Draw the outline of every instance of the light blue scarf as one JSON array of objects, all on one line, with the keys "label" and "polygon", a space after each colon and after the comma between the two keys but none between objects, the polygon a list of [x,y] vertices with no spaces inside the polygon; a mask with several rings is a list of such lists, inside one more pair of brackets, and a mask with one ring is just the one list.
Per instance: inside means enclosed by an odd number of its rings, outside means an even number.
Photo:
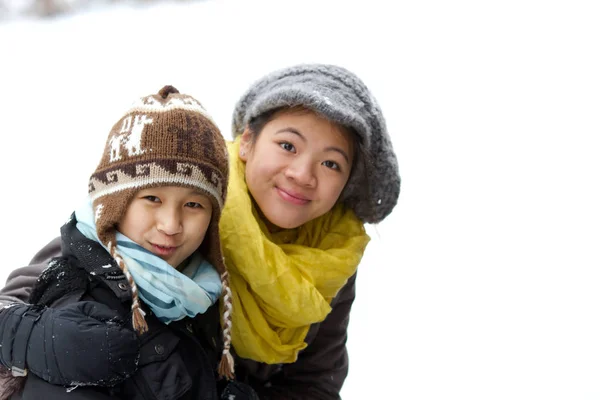
[{"label": "light blue scarf", "polygon": [[[196,251],[188,260],[187,266],[180,272],[165,261],[131,240],[118,231],[116,235],[117,245],[116,250],[120,254],[128,268],[138,288],[139,295],[161,322],[168,323],[179,320],[187,316],[192,317],[204,312],[219,299],[222,289],[221,282],[218,271]],[[76,227],[84,236],[99,243],[106,248],[100,241],[97,235],[92,204],[88,200],[75,211],[77,222]]]}]

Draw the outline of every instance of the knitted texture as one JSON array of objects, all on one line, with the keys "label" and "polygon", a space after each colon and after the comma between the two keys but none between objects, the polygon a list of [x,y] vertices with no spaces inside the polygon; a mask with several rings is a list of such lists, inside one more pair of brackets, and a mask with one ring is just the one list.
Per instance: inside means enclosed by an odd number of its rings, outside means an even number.
[{"label": "knitted texture", "polygon": [[[229,171],[226,144],[217,126],[201,104],[191,96],[181,94],[171,86],[165,86],[156,94],[141,98],[118,120],[109,133],[103,154],[98,166],[89,181],[89,195],[93,203],[98,237],[118,263],[130,283],[133,302],[132,307],[134,328],[142,334],[147,328],[139,303],[137,287],[122,258],[116,251],[116,226],[125,215],[128,205],[137,191],[147,188],[162,186],[181,186],[197,189],[212,201],[212,218],[200,250],[203,255],[219,272],[223,286],[223,294],[228,292],[228,281],[220,244],[219,222],[226,196]],[[233,372],[232,360],[229,351],[228,328],[224,333],[227,370]],[[230,327],[230,314],[225,313],[223,327]]]},{"label": "knitted texture", "polygon": [[276,71],[255,82],[239,100],[233,114],[233,136],[241,135],[250,120],[266,112],[283,107],[303,106],[314,111],[332,121],[353,129],[358,135],[365,159],[353,167],[353,172],[340,198],[346,204],[350,207],[363,222],[372,223],[380,222],[392,211],[398,200],[401,182],[397,161],[381,110],[372,94],[363,82],[355,75],[346,69],[332,65],[318,64],[314,65],[300,65]]}]

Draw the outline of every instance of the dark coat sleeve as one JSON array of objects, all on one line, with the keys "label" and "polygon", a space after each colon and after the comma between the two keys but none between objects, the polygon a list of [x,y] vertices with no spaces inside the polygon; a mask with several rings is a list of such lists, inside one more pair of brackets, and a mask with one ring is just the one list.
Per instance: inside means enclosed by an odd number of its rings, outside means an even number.
[{"label": "dark coat sleeve", "polygon": [[332,303],[332,311],[319,326],[313,339],[305,350],[300,353],[297,361],[292,364],[285,364],[281,370],[259,394],[261,399],[268,400],[313,400],[340,400],[339,394],[348,372],[348,356],[346,346],[348,324],[352,304],[355,298],[355,283],[356,275],[354,275],[340,291]]},{"label": "dark coat sleeve", "polygon": [[[50,384],[68,386],[90,384],[101,386],[112,386],[121,382],[134,373],[137,368],[138,346],[137,336],[116,310],[86,295],[89,284],[89,275],[83,270],[72,266],[64,259],[54,259],[53,263],[42,274],[32,293],[34,305],[19,303],[14,303],[0,310],[0,364],[16,373],[39,376]],[[46,301],[39,302],[40,293]]]},{"label": "dark coat sleeve", "polygon": [[70,388],[50,384],[39,378],[31,374],[27,379],[22,392],[17,395],[13,396],[12,400],[37,400],[41,399],[48,400],[58,400],[62,399],[73,400],[107,400],[115,397],[110,396],[105,389],[89,387],[77,387],[73,386]]},{"label": "dark coat sleeve", "polygon": [[9,274],[6,284],[0,291],[0,306],[17,302],[26,302],[29,298],[32,289],[36,281],[51,259],[61,255],[60,238],[56,237],[39,251],[33,258],[28,266],[16,269]]},{"label": "dark coat sleeve", "polygon": [[89,301],[81,301],[64,305],[59,308],[47,308],[16,304],[6,309],[0,315],[0,364],[14,371],[28,371],[28,377],[35,375],[54,385],[71,386],[84,383],[100,386],[113,386],[123,381],[136,372],[139,352],[137,336],[124,322],[115,316],[115,311],[101,303]]}]

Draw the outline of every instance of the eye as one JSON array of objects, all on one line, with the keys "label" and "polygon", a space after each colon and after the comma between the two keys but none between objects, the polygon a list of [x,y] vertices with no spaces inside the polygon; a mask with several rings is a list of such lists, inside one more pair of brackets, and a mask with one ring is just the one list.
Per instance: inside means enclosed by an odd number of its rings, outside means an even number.
[{"label": "eye", "polygon": [[339,164],[333,161],[329,160],[327,160],[322,163],[325,167],[336,170],[340,170],[340,168]]},{"label": "eye", "polygon": [[143,198],[151,202],[160,202],[160,199],[158,197],[151,195],[147,195],[149,196],[144,196]]},{"label": "eye", "polygon": [[295,146],[288,142],[280,142],[279,145],[280,147],[289,152],[295,152]]},{"label": "eye", "polygon": [[195,202],[189,202],[185,204],[188,207],[197,209],[201,209],[206,208],[201,203]]}]

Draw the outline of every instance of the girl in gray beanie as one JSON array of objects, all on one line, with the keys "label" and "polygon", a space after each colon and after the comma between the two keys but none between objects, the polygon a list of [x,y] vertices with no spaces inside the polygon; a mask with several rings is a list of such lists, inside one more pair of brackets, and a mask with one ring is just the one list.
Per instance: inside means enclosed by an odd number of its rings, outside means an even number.
[{"label": "girl in gray beanie", "polygon": [[[338,66],[326,65],[300,65],[274,72],[256,81],[240,99],[233,113],[233,141],[227,145],[230,165],[228,193],[219,224],[224,261],[228,271],[233,307],[225,311],[231,320],[231,350],[235,358],[237,379],[253,387],[261,399],[310,399],[337,400],[348,371],[346,343],[350,309],[354,300],[356,272],[369,240],[363,224],[381,222],[396,205],[400,188],[398,165],[380,108],[365,84],[352,73]],[[51,242],[22,274],[39,275],[47,257],[61,253],[55,242]],[[0,292],[0,300],[27,300],[21,292],[26,285],[14,282],[21,277],[13,273],[5,289]],[[11,344],[2,342],[3,352],[10,351]]]},{"label": "girl in gray beanie", "polygon": [[400,180],[397,161],[381,110],[371,92],[357,76],[342,67],[331,65],[316,64],[296,66],[271,73],[253,84],[237,103],[233,116],[233,132],[235,136],[240,135],[249,122],[266,113],[285,108],[302,107],[317,113],[321,116],[352,131],[359,157],[340,199],[350,207],[363,222],[376,223],[384,219],[392,210],[396,204],[400,190]]}]

